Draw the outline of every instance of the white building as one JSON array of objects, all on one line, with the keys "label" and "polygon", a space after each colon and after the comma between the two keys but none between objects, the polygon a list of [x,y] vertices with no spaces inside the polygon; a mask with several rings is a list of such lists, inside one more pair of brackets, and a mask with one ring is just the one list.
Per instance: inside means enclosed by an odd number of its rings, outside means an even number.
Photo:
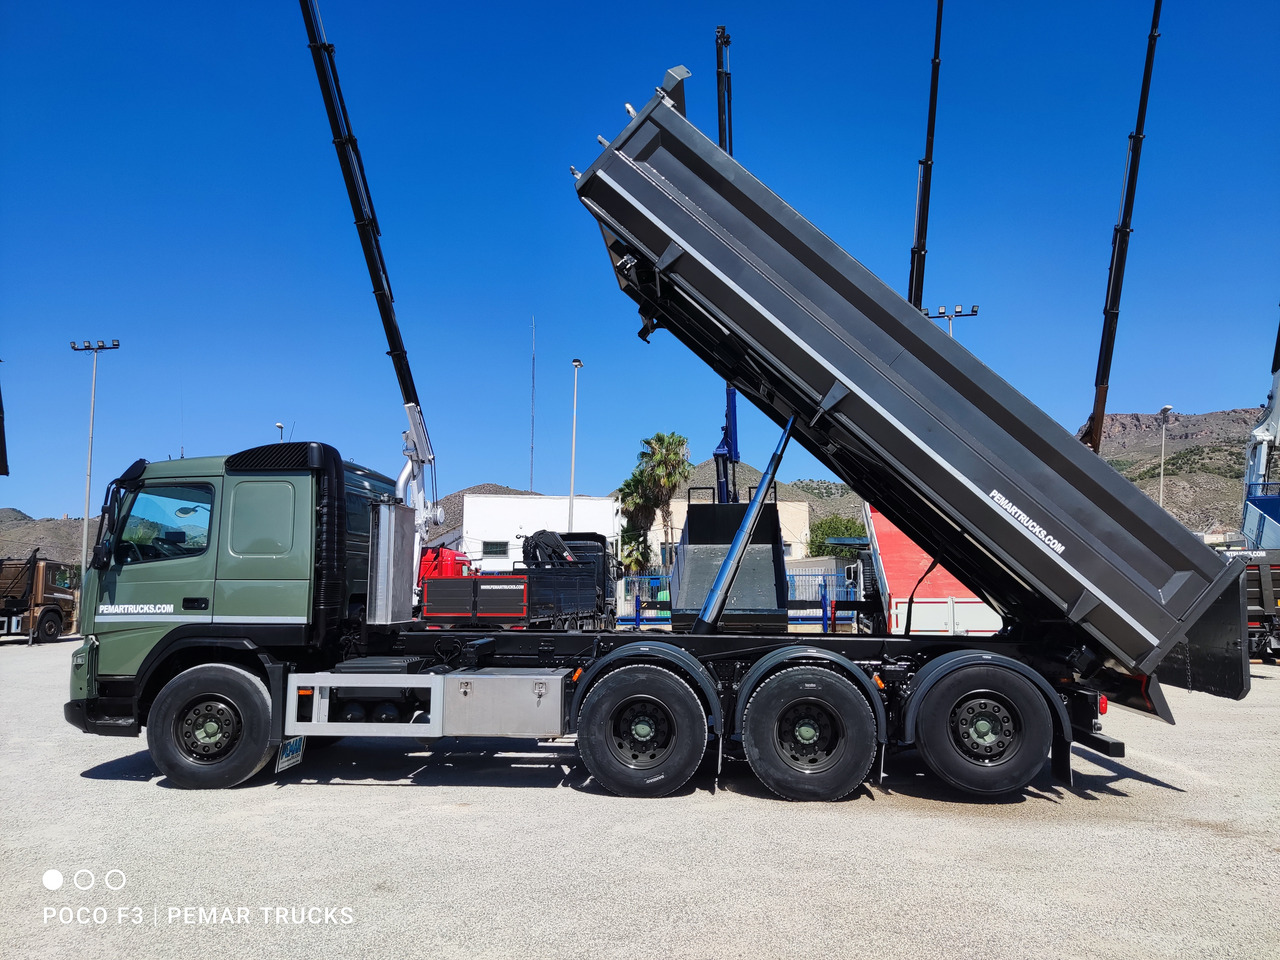
[{"label": "white building", "polygon": [[[569,531],[569,498],[525,493],[472,493],[462,491],[445,499],[455,501],[446,507],[446,528],[434,533],[426,545],[433,547],[440,546],[465,553],[476,570],[510,572],[515,563],[523,559],[523,537],[540,530]],[[622,524],[619,502],[615,499],[604,497],[574,496],[573,501],[573,532],[598,532],[607,538],[612,552],[616,557]]]}]

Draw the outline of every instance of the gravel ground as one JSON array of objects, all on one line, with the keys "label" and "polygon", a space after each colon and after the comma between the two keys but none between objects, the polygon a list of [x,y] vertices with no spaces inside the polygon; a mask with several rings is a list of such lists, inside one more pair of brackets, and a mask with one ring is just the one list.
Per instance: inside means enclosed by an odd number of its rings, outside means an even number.
[{"label": "gravel ground", "polygon": [[[887,779],[837,804],[789,804],[770,797],[743,763],[729,763],[718,779],[710,763],[678,794],[662,800],[618,800],[589,784],[571,743],[458,745],[431,754],[396,740],[343,741],[279,776],[264,773],[237,790],[192,793],[166,787],[140,740],[87,737],[66,724],[62,716],[72,643],[0,646],[0,797],[6,811],[0,860],[0,955],[7,958],[364,957],[790,957],[1278,957],[1280,668],[1255,665],[1252,696],[1240,704],[1168,690],[1178,726],[1116,710],[1105,731],[1128,742],[1128,758],[1115,762],[1078,749],[1074,789],[1053,783],[1045,770],[1025,796],[1001,803],[972,802],[928,776],[913,753],[892,758]],[[51,869],[65,877],[56,891],[42,881]]]}]

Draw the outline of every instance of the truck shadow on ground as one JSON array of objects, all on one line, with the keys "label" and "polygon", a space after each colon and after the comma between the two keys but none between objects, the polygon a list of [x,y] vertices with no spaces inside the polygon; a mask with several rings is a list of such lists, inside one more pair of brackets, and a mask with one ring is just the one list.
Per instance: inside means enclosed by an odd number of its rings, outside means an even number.
[{"label": "truck shadow on ground", "polygon": [[146,782],[162,776],[147,750],[142,750],[132,754],[103,763],[82,772],[81,777],[86,779],[101,780]]},{"label": "truck shadow on ground", "polygon": [[445,738],[427,746],[394,738],[348,739],[319,750],[308,749],[300,766],[277,774],[264,773],[249,783],[260,782],[264,775],[280,786],[322,784],[345,785],[366,785],[371,781],[394,786],[479,786],[539,788],[573,787],[588,779],[574,743],[487,739],[454,740]]},{"label": "truck shadow on ground", "polygon": [[[276,774],[273,764],[238,788],[327,786],[484,787],[553,789],[559,787],[602,796],[611,795],[590,777],[572,741],[545,742],[514,740],[441,740],[428,747],[391,738],[345,741],[306,752],[300,766]],[[839,802],[870,801],[897,796],[957,805],[1005,805],[1041,801],[1057,804],[1074,797],[1083,800],[1130,796],[1123,784],[1142,784],[1180,793],[1186,790],[1109,758],[1076,747],[1074,785],[1070,787],[1053,779],[1048,762],[1024,792],[994,798],[969,795],[937,779],[914,750],[888,757],[884,780],[865,783]],[[757,799],[775,799],[775,795],[757,779],[744,759],[726,758],[718,774],[716,750],[710,748],[695,775],[671,796],[724,792]],[[81,775],[85,779],[145,782],[157,780],[160,787],[177,789],[158,769],[144,749],[85,770]]]},{"label": "truck shadow on ground", "polygon": [[[438,787],[566,788],[602,796],[612,795],[591,778],[573,741],[551,741],[484,739],[441,739],[428,747],[389,738],[343,741],[306,756],[298,768],[273,775],[265,773],[250,781],[250,785],[266,776],[278,786],[321,784],[343,786],[359,786],[374,781],[387,786]],[[697,774],[672,796],[686,795],[713,787],[714,771],[705,760]]]},{"label": "truck shadow on ground", "polygon": [[1126,797],[1131,794],[1122,786],[1126,783],[1143,784],[1179,793],[1186,792],[1183,788],[1151,776],[1113,759],[1076,747],[1073,751],[1073,786],[1068,786],[1054,778],[1048,761],[1024,791],[1003,796],[989,797],[970,794],[951,786],[933,775],[918,752],[913,749],[889,756],[886,761],[884,779],[878,783],[871,781],[850,795],[850,799],[865,796],[872,800],[898,795],[941,803],[961,805],[1012,805],[1038,801],[1059,804],[1073,797],[1083,800],[1097,800],[1107,797]]}]

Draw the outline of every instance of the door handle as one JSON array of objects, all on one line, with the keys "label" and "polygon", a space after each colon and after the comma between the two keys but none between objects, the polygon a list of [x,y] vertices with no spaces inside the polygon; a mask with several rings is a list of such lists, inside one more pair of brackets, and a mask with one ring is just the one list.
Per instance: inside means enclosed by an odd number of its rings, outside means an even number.
[{"label": "door handle", "polygon": [[208,598],[202,597],[185,597],[182,602],[182,608],[185,610],[197,610],[201,611],[208,610],[209,606]]}]

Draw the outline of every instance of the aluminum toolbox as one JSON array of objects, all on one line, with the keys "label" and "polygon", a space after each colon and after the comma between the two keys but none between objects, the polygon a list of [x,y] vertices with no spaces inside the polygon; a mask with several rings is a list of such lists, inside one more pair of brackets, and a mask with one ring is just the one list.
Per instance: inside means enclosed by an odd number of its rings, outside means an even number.
[{"label": "aluminum toolbox", "polygon": [[[751,175],[683,117],[680,67],[577,181],[577,194],[601,226],[618,283],[639,306],[644,335],[665,327],[779,424],[796,414],[796,437],[804,446],[1008,620],[1090,648],[1115,670],[1140,677],[1150,673],[1185,638],[1171,682],[1237,698],[1249,689],[1241,576],[1244,563],[1228,563]],[[1041,357],[1047,376],[1054,360]]]},{"label": "aluminum toolbox", "polygon": [[443,736],[540,737],[558,737],[564,733],[564,692],[571,669],[513,668],[487,668],[455,671],[445,675],[443,703]]}]

